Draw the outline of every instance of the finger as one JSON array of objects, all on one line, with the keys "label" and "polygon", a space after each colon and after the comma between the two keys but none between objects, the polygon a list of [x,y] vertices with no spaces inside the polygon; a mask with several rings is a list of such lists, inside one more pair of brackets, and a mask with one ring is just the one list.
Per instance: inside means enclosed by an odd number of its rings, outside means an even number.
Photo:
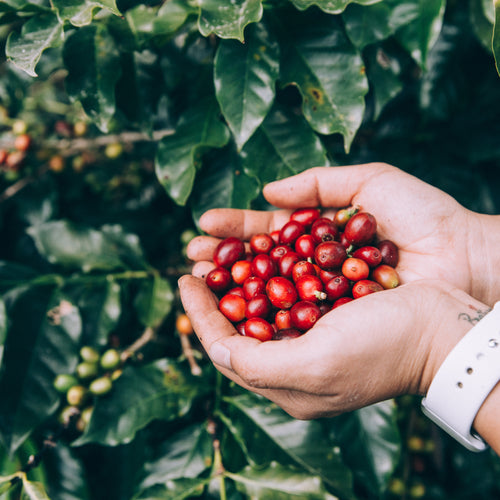
[{"label": "finger", "polygon": [[203,214],[199,223],[201,228],[207,233],[220,238],[234,236],[244,240],[249,240],[252,235],[265,232],[271,232],[281,228],[288,220],[291,212],[290,210],[268,211],[260,211],[229,209],[213,209]]},{"label": "finger", "polygon": [[294,176],[267,184],[263,191],[265,197],[272,205],[283,208],[302,207],[314,207],[318,206],[329,207],[342,207],[357,204],[356,199],[365,183],[374,176],[390,171],[398,170],[386,164],[369,164],[340,167],[319,167],[310,169]]},{"label": "finger", "polygon": [[192,269],[192,275],[202,279],[205,279],[206,277],[215,266],[213,262],[205,261],[202,261],[195,263]]},{"label": "finger", "polygon": [[198,236],[191,240],[188,245],[186,250],[188,258],[195,261],[205,260],[208,261],[212,260],[215,250],[221,239],[215,238],[208,236]]}]

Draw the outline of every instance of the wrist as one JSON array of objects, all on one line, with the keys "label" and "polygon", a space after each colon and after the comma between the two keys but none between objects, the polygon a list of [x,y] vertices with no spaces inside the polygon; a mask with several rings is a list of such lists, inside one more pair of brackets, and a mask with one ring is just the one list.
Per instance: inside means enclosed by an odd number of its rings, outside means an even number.
[{"label": "wrist", "polygon": [[473,214],[469,241],[469,258],[471,278],[471,295],[483,302],[491,306],[500,299],[500,281],[498,278],[498,270],[500,267],[500,252],[497,251],[500,246],[500,215]]}]

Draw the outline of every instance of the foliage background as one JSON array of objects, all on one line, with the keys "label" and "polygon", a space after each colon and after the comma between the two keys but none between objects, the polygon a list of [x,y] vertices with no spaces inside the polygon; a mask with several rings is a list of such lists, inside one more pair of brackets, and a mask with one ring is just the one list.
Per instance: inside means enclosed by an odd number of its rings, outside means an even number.
[{"label": "foliage background", "polygon": [[[214,206],[269,208],[259,194],[264,183],[316,166],[387,161],[445,190],[470,209],[493,214],[499,212],[500,84],[494,57],[500,53],[493,1],[484,0],[356,0],[234,0],[230,2],[171,0],[166,2],[125,0],[4,0],[0,2],[0,38],[5,56],[0,67],[0,146],[10,157],[0,169],[0,493],[3,498],[102,499],[244,498],[363,499],[379,498],[492,499],[500,497],[499,460],[489,452],[475,456],[454,443],[421,416],[416,398],[403,397],[330,420],[295,421],[269,402],[238,389],[214,372],[194,338],[180,335],[174,322],[182,310],[176,290],[176,278],[190,269],[183,252],[201,213]],[[124,370],[108,395],[91,401],[94,411],[83,433],[60,424],[59,414],[65,403],[51,384],[58,373],[74,373],[83,345],[121,350]],[[27,152],[16,151],[16,137],[27,132],[33,143]]]}]

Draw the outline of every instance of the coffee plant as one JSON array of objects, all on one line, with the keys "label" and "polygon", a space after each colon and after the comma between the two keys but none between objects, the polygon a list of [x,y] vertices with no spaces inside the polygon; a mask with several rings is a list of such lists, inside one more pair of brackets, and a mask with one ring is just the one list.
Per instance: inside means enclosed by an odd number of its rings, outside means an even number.
[{"label": "coffee plant", "polygon": [[333,418],[310,421],[295,420],[268,401],[233,385],[211,367],[183,312],[175,281],[192,268],[184,248],[199,231],[197,221],[203,212],[212,207],[271,209],[260,194],[263,184],[320,165],[331,166],[377,161],[389,162],[448,192],[470,209],[493,214],[500,210],[500,83],[496,63],[500,58],[499,5],[491,0],[71,0],[0,0],[0,477],[0,496],[6,499],[114,500],[145,499],[440,499],[494,499],[500,496],[500,462],[493,453],[471,454],[442,433],[420,414],[418,398],[405,396]]}]

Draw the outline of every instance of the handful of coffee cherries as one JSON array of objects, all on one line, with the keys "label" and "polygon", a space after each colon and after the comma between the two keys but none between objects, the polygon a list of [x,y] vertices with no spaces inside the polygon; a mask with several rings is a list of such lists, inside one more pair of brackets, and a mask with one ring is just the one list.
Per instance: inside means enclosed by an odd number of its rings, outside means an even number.
[{"label": "handful of coffee cherries", "polygon": [[233,323],[240,334],[264,341],[285,339],[298,337],[311,328],[322,315],[346,303],[369,294],[398,286],[400,281],[396,268],[399,258],[398,246],[390,240],[379,241],[377,237],[377,221],[373,215],[356,207],[347,207],[336,212],[332,219],[321,215],[318,208],[303,208],[295,210],[288,221],[280,230],[253,235],[247,245],[239,238],[229,237],[221,241],[214,251],[213,260],[216,267],[206,275],[206,284],[219,298],[218,306],[223,315]]}]

